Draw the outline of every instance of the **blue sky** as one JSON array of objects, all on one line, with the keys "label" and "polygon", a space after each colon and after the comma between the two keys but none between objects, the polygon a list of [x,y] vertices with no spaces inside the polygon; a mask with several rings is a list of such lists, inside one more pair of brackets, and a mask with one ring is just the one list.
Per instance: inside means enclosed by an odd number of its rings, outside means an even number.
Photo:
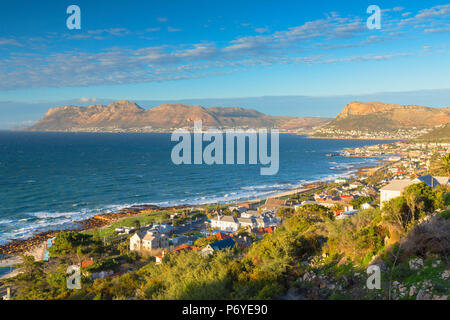
[{"label": "blue sky", "polygon": [[[323,1],[212,0],[90,1],[81,0],[63,1],[32,1],[16,0],[0,2],[0,101],[18,103],[55,103],[71,100],[87,103],[103,99],[164,100],[300,95],[313,96],[362,95],[383,92],[399,92],[450,88],[450,61],[449,57],[450,21],[450,4],[434,1]],[[68,30],[66,26],[66,7],[76,3],[81,9],[81,30]],[[370,30],[366,27],[367,7],[373,3],[382,9],[381,30]]]}]

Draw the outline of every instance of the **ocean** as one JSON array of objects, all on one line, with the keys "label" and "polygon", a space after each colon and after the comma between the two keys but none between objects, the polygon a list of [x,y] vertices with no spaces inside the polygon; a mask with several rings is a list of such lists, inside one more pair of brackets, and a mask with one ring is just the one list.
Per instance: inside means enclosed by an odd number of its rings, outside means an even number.
[{"label": "ocean", "polygon": [[171,160],[171,151],[176,142],[171,141],[170,134],[155,133],[56,133],[11,132],[0,132],[0,245],[12,239],[22,239],[43,231],[74,227],[76,222],[98,214],[140,204],[153,204],[161,206],[225,202],[266,196],[303,185],[310,182],[351,175],[357,168],[376,164],[377,160],[364,158],[326,157],[326,154],[347,148],[384,143],[384,141],[308,139],[300,135],[280,134],[280,167],[277,175],[269,176],[260,175],[260,165],[174,165]]}]

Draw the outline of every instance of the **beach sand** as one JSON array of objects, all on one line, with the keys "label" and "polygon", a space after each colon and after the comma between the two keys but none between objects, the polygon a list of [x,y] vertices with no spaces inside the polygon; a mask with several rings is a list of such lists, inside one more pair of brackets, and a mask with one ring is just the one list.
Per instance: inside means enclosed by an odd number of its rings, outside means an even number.
[{"label": "beach sand", "polygon": [[[30,251],[25,253],[24,255],[29,255],[34,257],[36,262],[37,261],[42,261],[44,258],[45,253],[47,249],[46,245],[46,241],[35,247]],[[22,257],[20,256],[13,256],[11,257],[6,259],[0,260],[0,267],[12,267],[14,266],[22,263]],[[14,277],[21,272],[20,269],[14,269],[13,271],[0,277],[0,279],[6,279]]]}]

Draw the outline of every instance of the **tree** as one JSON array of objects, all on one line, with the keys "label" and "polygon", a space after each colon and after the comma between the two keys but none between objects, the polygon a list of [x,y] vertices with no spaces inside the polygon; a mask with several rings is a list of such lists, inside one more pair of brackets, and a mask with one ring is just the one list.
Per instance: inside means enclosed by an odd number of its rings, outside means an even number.
[{"label": "tree", "polygon": [[136,229],[140,229],[141,225],[140,221],[137,219],[136,219],[132,221],[132,227]]},{"label": "tree", "polygon": [[202,248],[207,246],[207,245],[215,242],[219,240],[218,239],[215,235],[213,236],[200,238],[198,239],[194,242],[194,246],[196,246]]},{"label": "tree", "polygon": [[40,263],[36,262],[34,256],[27,255],[23,255],[22,258],[23,261],[21,266],[24,272],[24,273],[29,280],[31,280],[38,274],[42,273],[42,267]]},{"label": "tree", "polygon": [[362,204],[369,203],[373,201],[374,199],[372,197],[368,196],[362,196],[364,197],[360,197],[353,200],[352,201],[351,203],[355,209],[360,209]]},{"label": "tree", "polygon": [[422,183],[415,184],[410,186],[405,190],[404,195],[405,199],[410,211],[410,220],[414,221],[421,217],[424,214],[430,212],[434,210],[435,196],[431,187],[422,182]]},{"label": "tree", "polygon": [[441,159],[441,166],[447,176],[449,176],[450,174],[450,154],[446,153]]},{"label": "tree", "polygon": [[406,230],[408,222],[408,206],[406,200],[404,196],[400,196],[390,200],[384,205],[383,210],[383,215],[386,220],[395,224],[405,230]]}]

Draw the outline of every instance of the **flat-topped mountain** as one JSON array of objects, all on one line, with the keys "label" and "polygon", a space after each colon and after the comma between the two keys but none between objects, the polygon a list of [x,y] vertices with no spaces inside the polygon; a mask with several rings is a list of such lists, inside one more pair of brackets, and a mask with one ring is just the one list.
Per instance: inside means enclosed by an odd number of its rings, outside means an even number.
[{"label": "flat-topped mountain", "polygon": [[435,108],[412,105],[408,105],[386,104],[378,102],[370,102],[366,103],[358,102],[352,102],[345,106],[342,112],[337,116],[335,120],[328,124],[326,128],[333,128],[343,130],[358,130],[381,131],[388,131],[401,129],[426,128],[430,128],[450,122],[450,108]]},{"label": "flat-topped mountain", "polygon": [[229,127],[272,128],[279,128],[283,130],[297,130],[306,132],[322,126],[333,119],[308,117],[304,118],[272,116],[266,115],[255,110],[235,107],[215,107],[207,108],[174,103],[166,104],[147,110],[130,101],[120,100],[107,105],[92,105],[87,107],[67,106],[52,108],[48,110],[44,117],[28,129],[34,131],[110,131],[114,129],[125,131],[156,131],[160,129],[167,129],[193,126],[194,121],[202,121],[204,127],[214,127],[218,128]]}]

